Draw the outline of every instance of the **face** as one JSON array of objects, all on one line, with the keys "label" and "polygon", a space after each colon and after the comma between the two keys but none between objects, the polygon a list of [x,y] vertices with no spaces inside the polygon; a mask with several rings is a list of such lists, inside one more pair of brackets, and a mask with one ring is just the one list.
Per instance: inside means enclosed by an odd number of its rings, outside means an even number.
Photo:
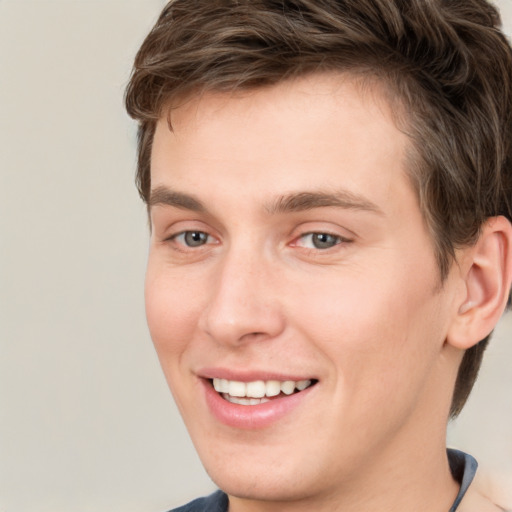
[{"label": "face", "polygon": [[[287,500],[326,498],[343,488],[343,482],[360,482],[384,468],[393,473],[391,458],[418,444],[418,438],[442,444],[449,398],[442,361],[453,296],[449,278],[441,287],[433,248],[404,165],[408,140],[395,126],[377,87],[365,93],[347,76],[315,76],[240,95],[207,94],[172,111],[172,132],[165,117],[158,123],[152,154],[151,242],[146,284],[147,321],[166,378],[201,459],[215,483],[230,494],[248,499]],[[443,416],[441,428],[432,423]]]}]

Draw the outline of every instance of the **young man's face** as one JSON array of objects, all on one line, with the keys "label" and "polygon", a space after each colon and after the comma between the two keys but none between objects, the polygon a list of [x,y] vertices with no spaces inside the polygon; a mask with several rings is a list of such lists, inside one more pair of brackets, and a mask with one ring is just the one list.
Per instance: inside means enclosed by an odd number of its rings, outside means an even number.
[{"label": "young man's face", "polygon": [[[419,209],[417,197],[406,174],[405,154],[409,141],[394,125],[388,107],[375,89],[364,94],[348,77],[319,75],[240,95],[207,94],[172,111],[172,132],[165,117],[158,124],[152,154],[152,234],[146,285],[147,316],[151,334],[167,379],[203,463],[215,482],[228,493],[252,499],[325,499],[350,482],[345,491],[379,474],[399,475],[413,452],[418,459],[444,446],[444,429],[456,367],[445,341],[458,292],[451,275],[441,287],[432,244]],[[224,379],[219,383],[238,398],[215,391],[211,379]]]}]

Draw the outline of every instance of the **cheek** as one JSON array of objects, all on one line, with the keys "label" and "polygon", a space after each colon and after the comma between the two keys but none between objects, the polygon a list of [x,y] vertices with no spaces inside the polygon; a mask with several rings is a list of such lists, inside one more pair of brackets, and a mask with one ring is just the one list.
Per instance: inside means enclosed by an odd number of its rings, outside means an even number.
[{"label": "cheek", "polygon": [[426,285],[421,293],[407,293],[399,278],[382,280],[378,289],[371,280],[360,279],[338,283],[337,292],[335,283],[325,287],[321,306],[315,292],[308,299],[308,303],[301,305],[301,328],[316,345],[330,369],[325,375],[327,388],[331,391],[330,412],[337,419],[333,423],[343,428],[343,432],[369,447],[376,445],[406,422],[414,410],[422,408],[431,392],[429,385],[430,377],[435,371],[441,336],[439,327],[432,318],[439,307],[439,302]]},{"label": "cheek", "polygon": [[196,289],[185,282],[163,272],[159,272],[150,265],[147,272],[145,286],[145,294],[146,314],[148,325],[152,339],[164,370],[166,365],[173,362],[167,359],[176,356],[184,350],[196,327],[199,313],[198,294]]},{"label": "cheek", "polygon": [[301,330],[307,333],[330,362],[336,376],[343,381],[343,389],[349,387],[374,392],[375,388],[390,387],[411,380],[411,374],[426,372],[437,351],[443,343],[441,309],[438,295],[434,291],[433,281],[425,278],[411,286],[411,282],[415,277],[388,266],[386,274],[375,275],[365,274],[346,276],[342,279],[323,282],[319,279],[297,307]]},{"label": "cheek", "polygon": [[184,372],[181,363],[192,342],[197,326],[200,309],[198,298],[200,294],[195,287],[187,284],[186,280],[180,279],[165,272],[160,272],[149,264],[146,277],[145,290],[146,317],[152,340],[165,377],[175,400],[177,406],[184,418],[188,417],[187,404],[193,403],[187,378],[188,372]]}]

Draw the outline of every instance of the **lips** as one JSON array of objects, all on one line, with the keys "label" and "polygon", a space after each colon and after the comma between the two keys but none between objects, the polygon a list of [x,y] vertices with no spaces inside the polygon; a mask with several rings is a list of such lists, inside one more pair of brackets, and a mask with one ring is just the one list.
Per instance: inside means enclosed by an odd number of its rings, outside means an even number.
[{"label": "lips", "polygon": [[[291,412],[307,399],[312,390],[316,387],[317,379],[306,379],[276,378],[275,376],[266,379],[262,378],[223,378],[219,376],[209,378],[202,378],[207,404],[214,417],[222,423],[235,428],[248,429],[259,429],[267,427],[278,421]],[[219,374],[219,372],[206,372],[213,373]],[[228,377],[224,373],[223,377]]]}]

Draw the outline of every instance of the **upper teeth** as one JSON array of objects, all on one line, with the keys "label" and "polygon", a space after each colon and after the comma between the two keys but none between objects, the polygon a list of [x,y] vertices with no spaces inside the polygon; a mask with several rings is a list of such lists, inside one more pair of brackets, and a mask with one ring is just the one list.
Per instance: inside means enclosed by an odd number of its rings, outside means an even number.
[{"label": "upper teeth", "polygon": [[257,381],[247,382],[234,381],[223,379],[214,378],[213,383],[214,389],[220,393],[225,393],[235,397],[248,397],[257,398],[278,396],[281,392],[287,395],[292,394],[296,389],[302,391],[312,384],[312,380],[288,381],[281,381],[273,380],[265,381],[261,380]]}]

